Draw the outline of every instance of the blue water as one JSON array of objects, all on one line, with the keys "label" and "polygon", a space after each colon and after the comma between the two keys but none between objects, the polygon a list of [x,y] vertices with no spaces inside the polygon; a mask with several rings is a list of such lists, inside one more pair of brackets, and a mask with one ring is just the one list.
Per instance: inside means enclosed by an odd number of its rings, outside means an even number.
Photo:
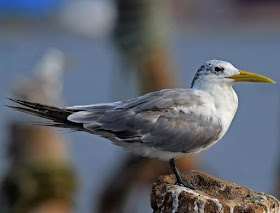
[{"label": "blue water", "polygon": [[[4,97],[12,95],[9,90],[20,81],[21,77],[30,73],[34,64],[48,47],[57,47],[63,51],[72,58],[72,65],[65,75],[64,82],[65,101],[66,105],[84,104],[113,101],[128,98],[137,95],[137,88],[133,87],[135,80],[133,75],[126,80],[122,74],[122,69],[117,51],[110,40],[93,40],[80,38],[56,32],[33,33],[5,34],[0,35],[0,105],[7,103]],[[254,190],[272,193],[275,181],[275,176],[279,151],[278,125],[279,113],[279,85],[265,85],[245,83],[234,86],[239,96],[239,110],[228,132],[222,140],[209,150],[200,155],[205,171],[220,178],[243,185]],[[230,61],[237,67],[241,69],[266,75],[279,82],[280,76],[279,63],[280,43],[276,36],[257,37],[253,35],[226,36],[218,35],[214,37],[197,37],[180,34],[173,37],[170,42],[170,52],[178,72],[179,84],[189,86],[196,69],[206,60],[214,58]],[[120,148],[112,145],[104,139],[84,133],[65,134],[72,162],[79,175],[81,187],[77,197],[77,212],[87,212],[97,205],[97,197],[110,175],[120,164],[126,152]],[[4,175],[7,165],[7,159],[5,155],[6,129],[7,120],[17,115],[12,111],[0,106],[0,138],[2,142],[0,148],[0,175]],[[149,199],[144,199],[141,203],[142,212],[151,211],[149,205]]]}]

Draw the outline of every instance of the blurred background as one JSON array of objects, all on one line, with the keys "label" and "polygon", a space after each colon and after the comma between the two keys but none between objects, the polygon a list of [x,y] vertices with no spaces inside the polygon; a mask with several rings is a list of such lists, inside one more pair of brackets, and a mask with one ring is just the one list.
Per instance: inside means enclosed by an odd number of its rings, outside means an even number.
[{"label": "blurred background", "polygon": [[[219,59],[228,61],[240,69],[265,75],[278,82],[280,75],[278,63],[280,59],[280,2],[275,0],[216,0],[211,2],[199,0],[133,0],[0,0],[0,143],[1,211],[26,212],[152,212],[150,205],[150,196],[151,184],[161,175],[170,174],[168,163],[134,156],[115,146],[105,139],[85,133],[74,133],[64,130],[36,127],[30,124],[37,120],[3,107],[8,101],[4,97],[11,97],[63,106],[109,102],[131,98],[150,91],[174,87],[189,87],[196,71],[201,64],[210,59]],[[222,179],[242,185],[254,190],[272,194],[280,198],[279,119],[279,85],[243,84],[235,85],[240,104],[238,112],[228,132],[220,142],[209,150],[194,157],[183,159],[178,163],[181,170],[198,169]]]}]

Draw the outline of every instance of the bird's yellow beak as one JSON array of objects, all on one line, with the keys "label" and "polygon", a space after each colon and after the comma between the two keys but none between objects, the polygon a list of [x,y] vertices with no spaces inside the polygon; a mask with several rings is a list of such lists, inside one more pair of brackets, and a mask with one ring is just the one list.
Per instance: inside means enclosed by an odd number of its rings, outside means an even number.
[{"label": "bird's yellow beak", "polygon": [[267,83],[277,83],[271,79],[261,75],[253,73],[240,70],[239,69],[240,74],[238,75],[236,75],[228,77],[229,78],[236,80],[234,81],[237,82],[250,82]]}]

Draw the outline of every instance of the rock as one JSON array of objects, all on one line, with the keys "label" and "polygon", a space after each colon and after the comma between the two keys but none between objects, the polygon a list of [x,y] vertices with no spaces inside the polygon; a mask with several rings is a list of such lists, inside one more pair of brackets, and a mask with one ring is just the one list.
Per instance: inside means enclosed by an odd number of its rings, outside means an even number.
[{"label": "rock", "polygon": [[151,197],[151,203],[154,213],[178,213],[195,212],[200,213],[209,212],[214,213],[218,212],[231,213],[251,213],[255,212],[260,213],[264,212],[271,213],[280,212],[280,202],[274,197],[270,195],[253,191],[242,186],[221,180],[202,172],[193,170],[194,171],[189,171],[183,174],[184,179],[202,190],[194,190],[181,186],[175,184],[176,180],[174,175],[161,176],[155,184],[154,182]]}]

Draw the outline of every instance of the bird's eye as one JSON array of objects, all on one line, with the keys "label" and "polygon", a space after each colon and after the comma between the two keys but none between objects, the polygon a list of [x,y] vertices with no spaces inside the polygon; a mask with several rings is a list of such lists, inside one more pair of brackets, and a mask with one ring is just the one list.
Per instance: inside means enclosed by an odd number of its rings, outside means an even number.
[{"label": "bird's eye", "polygon": [[220,67],[216,67],[214,68],[216,72],[223,72],[224,70],[224,68]]}]

